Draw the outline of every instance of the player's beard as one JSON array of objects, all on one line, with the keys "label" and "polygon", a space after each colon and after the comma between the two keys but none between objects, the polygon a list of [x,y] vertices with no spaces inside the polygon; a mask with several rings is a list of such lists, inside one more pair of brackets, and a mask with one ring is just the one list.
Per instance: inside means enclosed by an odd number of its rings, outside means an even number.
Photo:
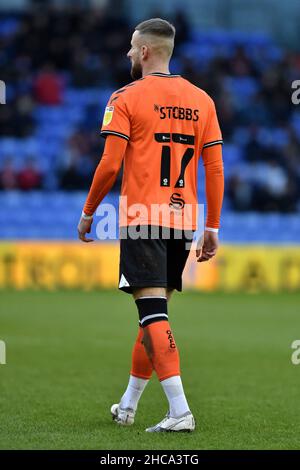
[{"label": "player's beard", "polygon": [[134,80],[138,80],[143,77],[142,71],[142,67],[140,63],[138,62],[134,62],[132,63],[131,72],[131,76],[133,79]]}]

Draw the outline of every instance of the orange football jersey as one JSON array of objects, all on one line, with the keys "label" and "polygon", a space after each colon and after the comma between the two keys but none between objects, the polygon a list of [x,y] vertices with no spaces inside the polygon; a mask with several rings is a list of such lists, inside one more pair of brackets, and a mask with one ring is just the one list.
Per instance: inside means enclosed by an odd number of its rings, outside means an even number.
[{"label": "orange football jersey", "polygon": [[141,79],[131,83],[113,93],[106,107],[101,130],[101,135],[105,136],[109,134],[120,136],[128,141],[124,159],[124,169],[121,193],[120,214],[120,226],[135,224],[146,224],[167,226],[177,228],[196,229],[197,221],[197,174],[199,157],[204,148],[222,143],[222,137],[213,100],[202,90],[179,75],[156,73],[151,73]]}]

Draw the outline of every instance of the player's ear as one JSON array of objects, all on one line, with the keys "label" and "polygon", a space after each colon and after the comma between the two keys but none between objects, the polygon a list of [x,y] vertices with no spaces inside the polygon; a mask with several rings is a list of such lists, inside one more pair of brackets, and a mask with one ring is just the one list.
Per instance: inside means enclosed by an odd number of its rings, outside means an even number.
[{"label": "player's ear", "polygon": [[148,58],[149,53],[149,49],[148,46],[144,45],[143,45],[141,49],[142,56],[142,60],[143,58],[144,60]]}]

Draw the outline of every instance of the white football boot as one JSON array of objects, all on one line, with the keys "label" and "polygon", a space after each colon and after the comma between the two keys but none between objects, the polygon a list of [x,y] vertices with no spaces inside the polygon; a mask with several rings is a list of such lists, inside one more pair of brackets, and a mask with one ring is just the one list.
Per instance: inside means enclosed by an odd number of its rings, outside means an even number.
[{"label": "white football boot", "polygon": [[174,418],[170,417],[169,412],[164,419],[155,426],[146,429],[146,432],[190,432],[194,431],[195,427],[195,421],[193,416],[189,411],[180,417]]},{"label": "white football boot", "polygon": [[111,414],[114,421],[119,424],[125,426],[129,426],[133,424],[134,422],[135,411],[132,409],[128,408],[124,409],[120,408],[119,404],[113,404],[111,408]]}]

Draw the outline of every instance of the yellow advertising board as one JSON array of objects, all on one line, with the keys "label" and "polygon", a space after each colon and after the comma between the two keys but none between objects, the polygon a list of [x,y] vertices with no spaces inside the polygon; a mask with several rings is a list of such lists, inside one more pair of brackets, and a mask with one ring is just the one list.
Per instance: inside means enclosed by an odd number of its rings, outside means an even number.
[{"label": "yellow advertising board", "polygon": [[222,245],[219,250],[217,256],[208,262],[202,263],[194,263],[195,254],[191,252],[185,271],[185,284],[198,289],[209,291],[214,290],[255,292],[264,291],[280,291],[284,290],[293,291],[300,291],[300,246],[268,245]]},{"label": "yellow advertising board", "polygon": [[56,242],[52,243],[37,242],[0,244],[0,287],[13,287],[18,289],[37,288],[52,290],[62,288],[80,289],[109,288],[117,285],[118,279],[118,269],[119,249],[116,243],[95,244],[71,243]]},{"label": "yellow advertising board", "polygon": [[[84,244],[77,242],[14,242],[0,244],[0,288],[33,289],[80,289],[89,290],[97,288],[116,288],[118,284],[119,246],[117,242]],[[222,245],[219,250],[217,257],[206,263],[195,263],[195,252],[191,252],[184,274],[184,287],[206,291],[220,290],[227,291],[246,291],[250,292],[287,290],[292,291],[300,291],[300,246],[278,245]]]}]

